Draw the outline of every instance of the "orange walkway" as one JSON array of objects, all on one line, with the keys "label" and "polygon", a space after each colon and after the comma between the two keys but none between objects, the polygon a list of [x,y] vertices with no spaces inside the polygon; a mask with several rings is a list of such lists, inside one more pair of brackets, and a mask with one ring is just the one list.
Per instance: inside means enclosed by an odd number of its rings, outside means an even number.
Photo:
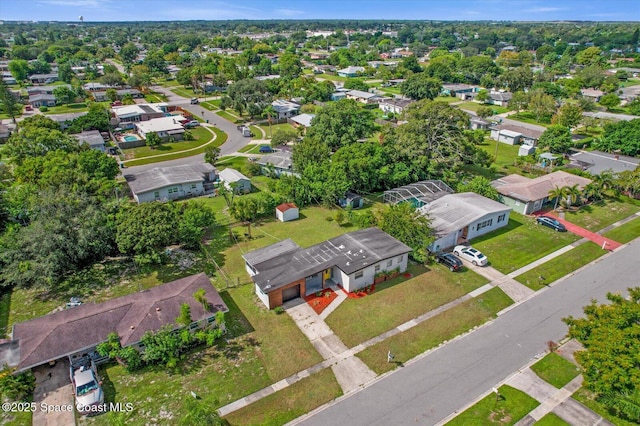
[{"label": "orange walkway", "polygon": [[577,235],[588,239],[603,248],[612,251],[623,245],[608,238],[606,238],[599,234],[590,231],[572,223],[565,220],[559,217],[553,212],[547,212],[543,215],[551,216],[555,218],[567,228],[567,231],[571,232]]}]

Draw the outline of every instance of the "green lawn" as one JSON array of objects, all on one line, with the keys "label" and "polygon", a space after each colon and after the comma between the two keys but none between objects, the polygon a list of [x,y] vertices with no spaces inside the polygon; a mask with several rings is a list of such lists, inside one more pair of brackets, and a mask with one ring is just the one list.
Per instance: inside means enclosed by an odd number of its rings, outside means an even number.
[{"label": "green lawn", "polygon": [[149,91],[149,93],[145,94],[145,101],[149,102],[150,103],[155,103],[166,102],[167,100],[167,96],[161,93],[152,91]]},{"label": "green lawn", "polygon": [[240,121],[243,121],[236,115],[230,113],[226,111],[217,111],[216,114],[225,119],[232,122],[232,123],[236,123]]},{"label": "green lawn", "polygon": [[606,237],[618,242],[623,243],[627,243],[631,241],[640,236],[640,218],[636,218],[614,229],[603,234]]},{"label": "green lawn", "polygon": [[[101,372],[107,402],[133,403],[134,411],[124,416],[127,424],[137,425],[154,424],[174,424],[184,416],[184,398],[191,398],[189,392],[195,392],[205,405],[213,410],[259,390],[295,373],[318,363],[323,360],[288,315],[278,315],[257,305],[253,286],[244,286],[220,292],[230,310],[226,317],[228,334],[213,347],[196,349],[183,360],[174,371],[158,367],[148,367],[136,373],[127,373],[121,365],[111,364]],[[97,424],[111,424],[110,416],[96,416],[93,421]],[[325,391],[330,393],[336,388],[330,388]]]},{"label": "green lawn", "polygon": [[348,80],[348,78],[347,77],[343,77],[336,75],[329,74],[323,73],[324,74],[319,74],[315,76],[316,80],[320,81],[324,80],[335,81],[344,82]]},{"label": "green lawn", "polygon": [[450,96],[439,96],[435,98],[434,101],[439,101],[449,103],[453,103],[458,102],[461,100],[459,98]]},{"label": "green lawn", "polygon": [[625,201],[621,200],[608,200],[580,207],[579,211],[573,212],[566,212],[565,219],[570,222],[585,228],[591,231],[596,232],[620,220],[640,211],[640,207],[634,204]]},{"label": "green lawn", "polygon": [[197,97],[201,95],[202,94],[197,94],[190,88],[181,87],[175,86],[173,86],[169,89],[177,95],[180,96],[187,98]]},{"label": "green lawn", "polygon": [[500,426],[512,425],[516,423],[540,404],[537,401],[525,393],[507,385],[503,385],[498,390],[500,396],[497,398],[493,392],[446,424],[452,426],[458,425],[462,426],[479,425],[502,425]]},{"label": "green lawn", "polygon": [[[432,348],[494,318],[496,313],[514,303],[503,291],[496,287],[478,297],[466,301],[427,320],[404,332],[400,333],[366,349],[356,355],[361,359],[377,374],[381,374],[396,368],[403,363]],[[395,356],[396,363],[387,363],[387,353],[389,349]]]},{"label": "green lawn", "polygon": [[258,126],[254,125],[250,125],[249,128],[252,134],[253,133],[254,134],[253,139],[262,139],[267,136],[268,136],[268,133],[266,131],[263,136],[263,133]]},{"label": "green lawn", "polygon": [[[199,154],[205,151],[206,146],[196,141],[199,148],[189,151],[183,151],[186,149],[185,145],[180,145],[186,142],[175,142],[182,148],[182,150],[168,155],[164,155],[160,157],[148,157],[127,161],[126,166],[134,166],[182,158]],[[209,127],[208,129],[212,131],[216,134],[216,139],[213,143],[216,147],[221,145],[227,140],[227,134],[215,127]],[[157,148],[155,155],[160,154],[166,154],[167,152]],[[192,143],[195,141],[191,141],[188,143]],[[142,147],[137,149],[145,148],[147,147]]]},{"label": "green lawn", "polygon": [[508,108],[500,106],[495,105],[483,104],[475,102],[464,102],[457,105],[459,108],[472,111],[477,112],[479,108],[486,107],[490,107],[494,111],[494,115],[497,114],[501,114],[507,112]]},{"label": "green lawn", "polygon": [[230,425],[282,425],[342,395],[342,391],[331,370],[327,368],[287,387],[225,417]]},{"label": "green lawn", "polygon": [[194,136],[195,140],[163,143],[163,144],[155,148],[144,146],[135,148],[131,148],[124,150],[127,161],[128,160],[138,159],[168,153],[174,153],[195,148],[207,143],[213,138],[213,129],[200,126],[187,130]]},{"label": "green lawn", "polygon": [[506,274],[514,271],[550,253],[579,239],[576,235],[569,233],[560,233],[535,224],[535,219],[512,212],[507,226],[473,239],[471,244],[488,257],[490,265]]},{"label": "green lawn", "polygon": [[586,406],[616,426],[629,426],[636,425],[639,423],[630,421],[621,418],[612,413],[602,404],[596,400],[596,394],[583,387],[573,393],[572,398]]},{"label": "green lawn", "polygon": [[220,99],[214,99],[214,100],[202,102],[200,104],[202,107],[210,111],[220,109]]},{"label": "green lawn", "polygon": [[550,125],[547,123],[543,123],[536,120],[535,116],[531,113],[527,111],[523,111],[518,113],[510,115],[508,118],[514,120],[546,127]]},{"label": "green lawn", "polygon": [[256,127],[258,127],[262,128],[261,129],[265,132],[266,137],[269,138],[273,134],[270,132],[276,132],[276,130],[281,129],[291,129],[294,127],[287,123],[274,124],[273,123],[270,127],[268,123],[262,123]]},{"label": "green lawn", "polygon": [[[589,241],[571,250],[532,269],[516,277],[515,280],[527,286],[536,291],[553,282],[560,278],[565,276],[607,253],[607,251],[603,250],[595,243]],[[544,281],[539,278],[544,276]]]},{"label": "green lawn", "polygon": [[570,424],[566,422],[561,418],[552,412],[550,412],[539,420],[539,421],[534,424],[537,426],[570,426]]},{"label": "green lawn", "polygon": [[[458,273],[452,273],[438,264],[430,270],[421,265],[411,264],[408,271],[414,276],[408,279],[401,276],[377,285],[375,292],[360,299],[347,299],[333,312],[325,320],[339,338],[349,347],[353,347],[367,340],[462,296],[488,282],[485,278],[469,270]],[[357,321],[349,320],[358,317]]]},{"label": "green lawn", "polygon": [[[291,238],[302,247],[308,247],[345,233],[358,229],[352,225],[341,226],[332,220],[328,222],[327,218],[332,218],[334,211],[321,207],[300,208],[300,220],[284,223],[276,221],[275,218],[267,218],[261,222],[252,224],[251,229],[252,239],[246,236],[247,226],[239,226],[232,229],[234,237],[230,242],[228,227],[219,227],[215,232],[214,239],[211,244],[210,254],[224,270],[233,283],[250,283],[251,280],[245,269],[244,261],[241,257],[243,253],[272,244],[287,238]],[[234,163],[222,163],[226,166],[236,168]],[[242,161],[246,162],[246,157],[242,157]]]},{"label": "green lawn", "polygon": [[246,174],[247,170],[246,170],[248,162],[248,158],[243,156],[227,156],[225,157],[221,157],[216,163],[216,167],[221,170],[225,168],[233,168]]},{"label": "green lawn", "polygon": [[255,154],[259,154],[259,150],[262,145],[258,144],[249,144],[239,150],[239,152],[246,153]]},{"label": "green lawn", "polygon": [[73,103],[75,104],[57,105],[52,107],[48,107],[45,113],[46,115],[51,114],[73,113],[80,112],[84,112],[89,110],[87,103]]},{"label": "green lawn", "polygon": [[12,292],[8,291],[3,293],[0,297],[0,339],[4,339],[7,334],[8,330],[9,316],[11,305],[11,293]]},{"label": "green lawn", "polygon": [[530,367],[540,378],[559,389],[563,387],[580,374],[580,369],[575,365],[561,356],[555,353],[550,353]]}]

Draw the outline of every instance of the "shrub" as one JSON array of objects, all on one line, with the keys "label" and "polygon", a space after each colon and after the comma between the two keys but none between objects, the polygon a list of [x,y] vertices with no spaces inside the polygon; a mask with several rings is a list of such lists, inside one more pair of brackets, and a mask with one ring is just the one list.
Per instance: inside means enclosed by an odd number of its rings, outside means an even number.
[{"label": "shrub", "polygon": [[275,308],[274,311],[277,315],[279,315],[285,312],[284,308],[281,306],[279,306]]},{"label": "shrub", "polygon": [[0,374],[0,398],[3,402],[4,400],[31,402],[35,385],[35,378],[31,371],[24,372],[16,375],[11,374],[11,370],[5,368]]}]

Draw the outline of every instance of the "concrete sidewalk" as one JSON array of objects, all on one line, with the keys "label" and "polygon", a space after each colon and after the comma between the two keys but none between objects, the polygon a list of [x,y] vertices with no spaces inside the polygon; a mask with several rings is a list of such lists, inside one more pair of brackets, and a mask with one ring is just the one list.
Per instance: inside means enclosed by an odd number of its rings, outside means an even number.
[{"label": "concrete sidewalk", "polygon": [[462,260],[465,266],[480,275],[490,280],[490,284],[494,287],[498,287],[502,290],[516,303],[520,302],[532,296],[535,292],[529,288],[490,266],[476,266],[463,259]]},{"label": "concrete sidewalk", "polygon": [[623,245],[611,239],[602,236],[602,235],[588,230],[559,217],[553,212],[550,212],[545,215],[553,216],[561,223],[566,227],[567,231],[571,232],[577,235],[587,239],[593,242],[604,249],[611,250],[613,251]]}]

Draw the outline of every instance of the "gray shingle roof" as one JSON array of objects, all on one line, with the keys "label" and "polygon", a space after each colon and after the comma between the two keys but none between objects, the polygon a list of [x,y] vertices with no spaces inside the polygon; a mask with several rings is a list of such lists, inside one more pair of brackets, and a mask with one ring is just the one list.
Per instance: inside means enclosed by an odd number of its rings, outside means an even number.
[{"label": "gray shingle roof", "polygon": [[255,283],[266,293],[298,280],[335,266],[347,274],[353,273],[382,260],[410,252],[411,248],[377,228],[368,228],[339,236],[308,248],[295,248],[291,241],[284,244],[280,243],[260,249],[256,255],[253,251],[242,256],[251,264],[258,273],[252,277]]},{"label": "gray shingle roof", "polygon": [[186,165],[167,167],[157,167],[140,173],[125,176],[131,189],[134,194],[138,194],[172,185],[193,182],[200,182],[205,180],[205,174],[215,172],[215,168],[210,163],[201,163],[203,164]]}]

